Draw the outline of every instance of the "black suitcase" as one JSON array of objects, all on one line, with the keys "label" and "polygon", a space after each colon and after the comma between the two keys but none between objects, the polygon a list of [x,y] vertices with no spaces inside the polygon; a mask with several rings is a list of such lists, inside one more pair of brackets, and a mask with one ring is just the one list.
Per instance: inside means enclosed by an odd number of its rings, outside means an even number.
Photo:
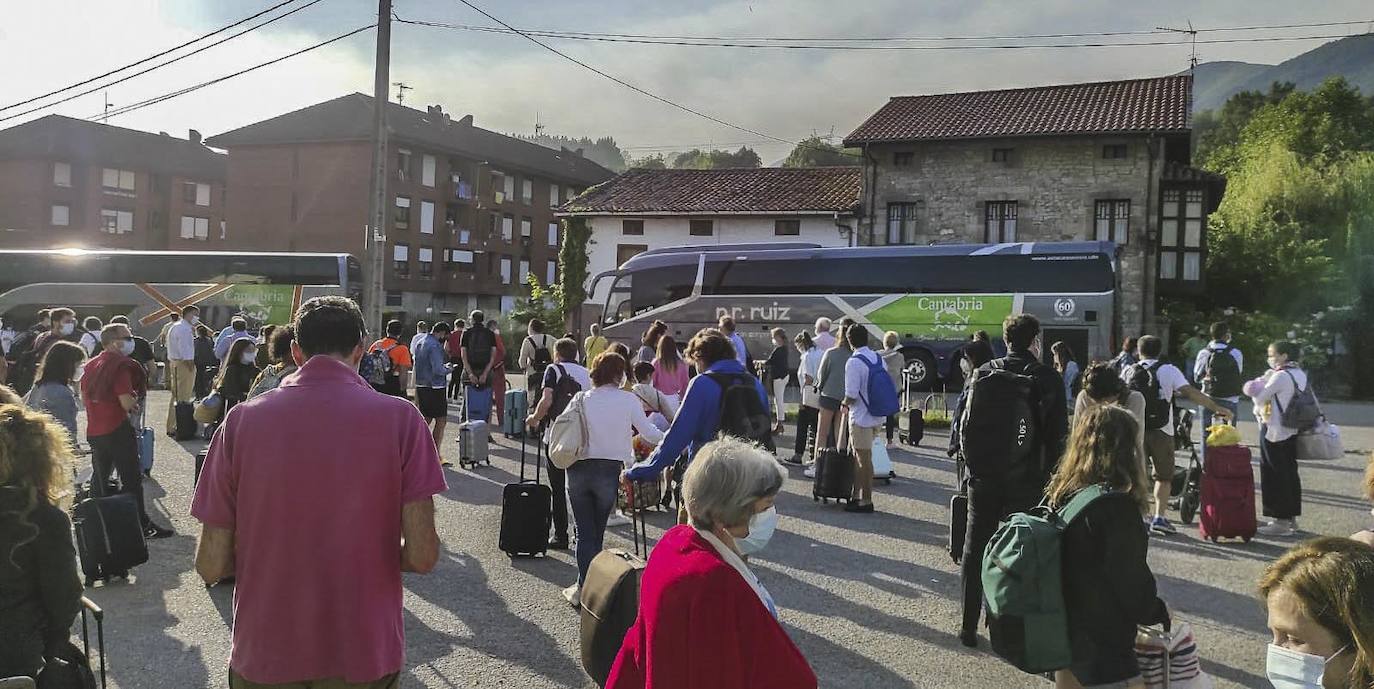
[{"label": "black suitcase", "polygon": [[[526,450],[526,440],[522,436],[520,479],[517,483],[507,484],[503,491],[499,539],[498,547],[510,557],[543,555],[547,550],[552,517],[553,493],[550,487],[540,483],[540,457],[535,460],[536,469],[533,481],[525,480]],[[538,444],[536,454],[543,441],[535,440]]]},{"label": "black suitcase", "polygon": [[77,544],[86,586],[90,586],[97,580],[107,581],[113,577],[126,576],[133,567],[147,562],[148,554],[136,498],[131,494],[123,493],[104,497],[92,498],[77,504],[73,509],[73,520]]},{"label": "black suitcase", "polygon": [[957,493],[951,497],[948,544],[948,550],[954,564],[961,564],[966,537],[969,501],[965,479],[965,473],[962,458],[956,458]]},{"label": "black suitcase", "polygon": [[[626,635],[638,616],[640,587],[649,551],[644,513],[634,512],[632,518],[633,554],[618,548],[606,548],[593,559],[580,590],[580,611],[579,630],[581,658],[584,669],[599,687],[604,687]],[[631,487],[631,502],[640,499]]]},{"label": "black suitcase", "polygon": [[199,477],[201,475],[204,463],[208,455],[209,450],[208,448],[199,450],[196,454],[194,462],[193,489],[198,486]]},{"label": "black suitcase", "polygon": [[907,429],[903,435],[903,443],[914,447],[919,446],[923,438],[925,429],[924,414],[924,410],[917,408],[912,408],[907,411]]},{"label": "black suitcase", "polygon": [[178,442],[195,439],[199,425],[194,416],[194,402],[177,402],[175,406],[176,427],[174,438]]}]

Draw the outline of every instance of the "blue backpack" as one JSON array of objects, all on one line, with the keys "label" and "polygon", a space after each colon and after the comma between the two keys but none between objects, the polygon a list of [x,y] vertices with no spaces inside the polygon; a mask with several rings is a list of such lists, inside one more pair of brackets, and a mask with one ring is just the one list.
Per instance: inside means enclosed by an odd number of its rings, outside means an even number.
[{"label": "blue backpack", "polygon": [[875,355],[876,361],[871,363],[856,353],[851,356],[858,359],[868,367],[867,388],[867,396],[860,392],[860,398],[864,403],[870,415],[881,418],[896,414],[899,410],[899,401],[895,384],[885,367],[880,356]]}]

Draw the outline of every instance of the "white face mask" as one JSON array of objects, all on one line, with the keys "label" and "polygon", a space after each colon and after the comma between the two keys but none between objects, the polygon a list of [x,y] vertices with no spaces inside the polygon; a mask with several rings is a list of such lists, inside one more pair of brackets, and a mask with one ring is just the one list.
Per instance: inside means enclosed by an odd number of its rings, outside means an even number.
[{"label": "white face mask", "polygon": [[61,324],[60,329],[61,334],[66,335],[70,335],[74,332],[75,328],[75,322],[65,322]]},{"label": "white face mask", "polygon": [[120,352],[126,356],[130,356],[134,352],[135,344],[133,340],[123,340],[120,344]]},{"label": "white face mask", "polygon": [[241,356],[240,362],[244,364],[253,364],[256,359],[256,350],[246,350]]},{"label": "white face mask", "polygon": [[742,555],[750,555],[761,550],[766,546],[774,532],[778,521],[778,515],[775,507],[770,506],[768,510],[752,515],[749,524],[749,532],[747,536],[735,539],[737,547]]},{"label": "white face mask", "polygon": [[189,319],[189,323],[193,326],[197,325],[201,322],[198,316],[191,316]]},{"label": "white face mask", "polygon": [[1274,689],[1322,689],[1325,666],[1332,659],[1344,652],[1345,648],[1339,650],[1329,658],[1288,649],[1271,643],[1268,647],[1266,662],[1266,674]]},{"label": "white face mask", "polygon": [[960,358],[959,365],[965,377],[969,376],[973,371],[973,367],[970,361],[965,358]]}]

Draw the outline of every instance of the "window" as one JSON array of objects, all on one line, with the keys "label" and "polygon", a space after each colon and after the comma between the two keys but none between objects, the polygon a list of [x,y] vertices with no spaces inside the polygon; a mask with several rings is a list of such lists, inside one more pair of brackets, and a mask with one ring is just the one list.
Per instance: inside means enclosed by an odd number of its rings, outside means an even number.
[{"label": "window", "polygon": [[528,239],[532,237],[532,220],[529,218],[521,218],[521,237]]},{"label": "window", "polygon": [[473,251],[452,249],[448,251],[449,262],[452,269],[459,272],[472,273],[474,270],[474,255]]},{"label": "window", "polygon": [[991,161],[997,163],[1008,163],[1011,161],[1013,150],[1012,148],[993,148],[991,154]]},{"label": "window", "polygon": [[420,247],[418,253],[419,277],[423,279],[433,278],[433,249],[430,247]]},{"label": "window", "polygon": [[644,234],[644,221],[641,219],[622,219],[622,234],[639,236]]},{"label": "window", "polygon": [[409,275],[408,252],[408,245],[398,243],[393,246],[393,269],[396,275],[403,277]]},{"label": "window", "polygon": [[421,185],[431,188],[435,187],[436,175],[436,159],[430,155],[422,155]]},{"label": "window", "polygon": [[1102,146],[1102,159],[1126,159],[1128,156],[1128,147],[1124,144],[1110,144]]},{"label": "window", "polygon": [[101,214],[101,230],[106,233],[117,234],[130,233],[133,228],[133,213],[130,211],[102,209]]},{"label": "window", "polygon": [[105,192],[116,195],[133,196],[136,189],[135,175],[134,171],[106,168],[102,169],[102,186]]},{"label": "window", "polygon": [[529,178],[522,180],[522,202],[526,205],[532,205],[533,201],[533,182]]},{"label": "window", "polygon": [[495,203],[500,204],[505,202],[507,195],[505,191],[505,180],[507,179],[503,173],[498,171],[493,170],[491,174],[493,194]]},{"label": "window", "polygon": [[458,232],[458,243],[465,244],[469,244],[471,240],[470,235],[470,231],[465,229],[459,229]]},{"label": "window", "polygon": [[616,255],[616,266],[618,267],[622,265],[631,258],[648,250],[647,245],[626,245],[622,244],[617,246]]},{"label": "window", "polygon": [[183,201],[188,204],[193,204],[199,206],[210,206],[210,185],[192,182],[185,182],[183,185]]},{"label": "window", "polygon": [[909,244],[914,242],[918,209],[918,203],[890,203],[887,208],[887,224],[886,243],[890,245],[903,244]]},{"label": "window", "polygon": [[545,285],[551,285],[556,283],[556,261],[552,260],[548,260],[546,263],[546,268]]},{"label": "window", "polygon": [[513,241],[513,216],[509,215],[504,215],[502,218],[502,238],[505,242],[509,242]]},{"label": "window", "polygon": [[914,152],[908,151],[899,151],[893,153],[893,167],[911,167],[914,163]]},{"label": "window", "polygon": [[403,305],[403,293],[399,291],[387,291],[385,296],[386,306],[399,307]]},{"label": "window", "polygon": [[501,279],[503,284],[511,284],[511,267],[512,269],[511,258],[507,256],[502,256],[500,259],[500,271]]},{"label": "window", "polygon": [[220,240],[226,240],[227,236],[227,222],[221,219],[219,227],[219,236]]},{"label": "window", "polygon": [[433,202],[429,201],[422,201],[420,208],[421,212],[420,233],[433,234],[434,230],[434,215],[435,207]]},{"label": "window", "polygon": [[61,187],[71,187],[71,167],[69,163],[61,162],[55,162],[53,170],[53,185]]},{"label": "window", "polygon": [[204,218],[188,216],[181,216],[180,238],[204,241],[208,239],[209,229],[209,222],[208,218]]},{"label": "window", "polygon": [[69,206],[60,204],[55,204],[51,206],[50,224],[54,226],[64,227],[69,226],[70,220],[70,211]]},{"label": "window", "polygon": [[529,259],[522,259],[519,263],[519,284],[523,286],[528,284],[528,280],[530,265]]},{"label": "window", "polygon": [[707,219],[694,219],[689,221],[689,234],[692,236],[713,236],[714,232],[713,225],[713,220]]},{"label": "window", "polygon": [[411,200],[407,197],[397,196],[395,200],[395,206],[393,212],[393,225],[395,229],[401,230],[408,229],[409,225]]},{"label": "window", "polygon": [[1018,211],[1016,201],[990,201],[986,203],[985,222],[985,243],[1003,243],[1016,241],[1016,227]]},{"label": "window", "polygon": [[1162,280],[1181,280],[1187,282],[1201,281],[1202,253],[1204,249],[1203,226],[1203,190],[1190,190],[1168,189],[1163,192],[1161,212],[1159,267],[1158,277]]},{"label": "window", "polygon": [[550,183],[550,207],[556,207],[560,205],[560,189],[559,185],[555,183]]},{"label": "window", "polygon": [[558,246],[558,230],[559,226],[557,222],[551,222],[548,227],[548,246]]},{"label": "window", "polygon": [[800,219],[777,219],[775,222],[775,236],[800,236]]},{"label": "window", "polygon": [[1124,245],[1128,243],[1128,227],[1130,211],[1130,200],[1097,200],[1095,204],[1095,227],[1094,236],[1097,241],[1112,241],[1119,245]]},{"label": "window", "polygon": [[410,151],[406,149],[398,149],[397,154],[397,176],[400,181],[409,181],[412,176],[412,155]]},{"label": "window", "polygon": [[503,179],[503,188],[504,198],[508,201],[513,200],[515,195],[515,180],[514,176],[505,176]]}]

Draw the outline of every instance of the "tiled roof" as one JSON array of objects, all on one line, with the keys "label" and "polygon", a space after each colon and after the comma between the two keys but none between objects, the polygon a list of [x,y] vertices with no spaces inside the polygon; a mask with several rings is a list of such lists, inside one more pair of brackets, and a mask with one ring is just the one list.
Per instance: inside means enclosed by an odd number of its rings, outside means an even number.
[{"label": "tiled roof", "polygon": [[935,95],[894,97],[845,138],[845,146],[879,142],[1076,134],[1143,132],[1187,132],[1190,128],[1191,77],[1187,74],[1156,78]]},{"label": "tiled roof", "polygon": [[857,167],[797,168],[673,169],[632,169],[583,193],[565,204],[559,211],[575,215],[618,214],[723,214],[852,212],[859,204],[862,181],[861,169]]},{"label": "tiled roof", "polygon": [[50,115],[0,131],[0,159],[63,159],[70,162],[86,162],[168,174],[178,174],[210,182],[224,180],[226,176],[226,157],[190,140],[119,127],[58,115]]},{"label": "tiled roof", "polygon": [[[486,161],[496,166],[547,175],[558,179],[590,185],[609,179],[613,172],[590,160],[570,152],[557,150],[473,126],[470,117],[456,119],[390,103],[387,113],[389,137],[392,142],[408,143]],[[233,148],[237,146],[329,141],[367,141],[372,137],[373,98],[360,93],[353,93],[211,137],[206,142],[218,148]]]}]

